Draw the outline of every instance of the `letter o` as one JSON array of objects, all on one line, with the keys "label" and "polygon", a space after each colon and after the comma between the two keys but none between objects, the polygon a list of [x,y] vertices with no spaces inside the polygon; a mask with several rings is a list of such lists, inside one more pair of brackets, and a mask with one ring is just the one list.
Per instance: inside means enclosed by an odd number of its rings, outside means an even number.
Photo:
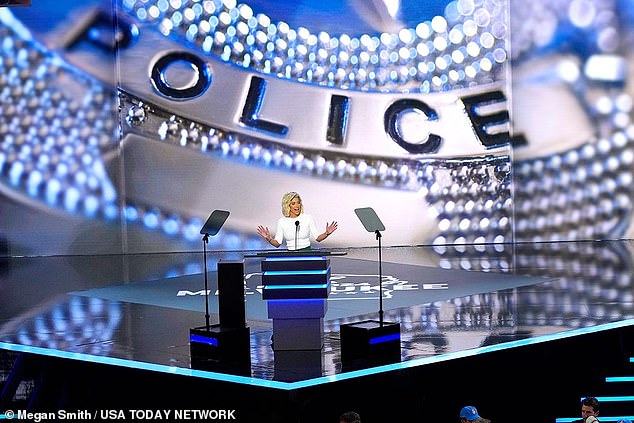
[{"label": "letter o", "polygon": [[210,85],[212,80],[210,68],[204,61],[194,54],[186,52],[169,52],[158,59],[152,67],[150,74],[150,79],[155,89],[161,94],[172,99],[185,100],[197,97],[204,93]]}]

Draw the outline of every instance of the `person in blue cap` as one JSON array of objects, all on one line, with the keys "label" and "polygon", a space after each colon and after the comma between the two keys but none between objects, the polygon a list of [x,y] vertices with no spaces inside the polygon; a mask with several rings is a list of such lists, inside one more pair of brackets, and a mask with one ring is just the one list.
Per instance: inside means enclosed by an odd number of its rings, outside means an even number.
[{"label": "person in blue cap", "polygon": [[480,417],[477,410],[474,406],[466,406],[461,409],[460,413],[460,417],[461,423],[491,423],[491,421],[487,419]]}]

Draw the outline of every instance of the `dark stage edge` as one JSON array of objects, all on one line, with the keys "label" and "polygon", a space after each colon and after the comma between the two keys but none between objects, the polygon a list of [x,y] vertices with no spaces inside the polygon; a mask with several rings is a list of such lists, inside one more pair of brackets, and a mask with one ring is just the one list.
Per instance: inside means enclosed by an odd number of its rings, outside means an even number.
[{"label": "dark stage edge", "polygon": [[[214,372],[192,369],[188,340],[188,329],[205,323],[200,311],[92,297],[84,293],[127,282],[170,280],[196,273],[200,254],[80,257],[12,258],[2,262],[2,322],[0,348],[6,356],[1,381],[7,389],[11,371],[20,370],[22,381],[32,386],[28,407],[38,410],[81,409],[138,409],[227,410],[240,421],[286,421],[309,422],[336,421],[339,414],[352,408],[362,413],[364,423],[397,418],[429,418],[452,421],[463,404],[475,404],[485,417],[504,422],[539,388],[539,397],[558,399],[542,406],[542,421],[578,416],[578,397],[616,389],[601,386],[602,377],[627,373],[632,339],[633,307],[630,267],[615,266],[599,276],[591,261],[567,274],[558,266],[536,268],[517,266],[504,272],[489,272],[492,277],[505,276],[510,285],[460,296],[386,309],[386,320],[401,323],[401,362],[373,367],[367,363],[345,364],[340,361],[339,325],[378,317],[374,311],[324,321],[324,348],[321,352],[274,353],[270,346],[271,322],[258,316],[246,320],[251,332],[251,364],[247,372],[232,365]],[[384,260],[397,264],[441,268],[431,248],[386,248]],[[613,251],[629,251],[629,242],[616,243],[569,244],[565,256],[589,247],[597,257],[616,257]],[[377,250],[348,250],[348,258],[370,261]],[[591,363],[595,376],[580,376],[578,361]],[[28,406],[4,394],[1,407]],[[524,252],[513,251],[516,264],[531,256]],[[628,415],[612,404],[613,417]],[[215,256],[212,260],[236,259],[235,254]],[[530,283],[518,284],[513,277],[529,277]],[[482,268],[469,275],[482,276]],[[602,420],[610,417],[608,406]]]}]

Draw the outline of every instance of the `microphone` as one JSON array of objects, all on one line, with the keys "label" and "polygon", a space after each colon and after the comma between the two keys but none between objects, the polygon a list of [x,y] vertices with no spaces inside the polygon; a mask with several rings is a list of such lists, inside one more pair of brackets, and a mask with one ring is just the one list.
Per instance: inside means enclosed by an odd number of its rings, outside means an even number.
[{"label": "microphone", "polygon": [[298,238],[299,227],[300,223],[299,220],[296,220],[295,223],[296,228],[295,233],[295,241],[294,250],[297,250],[298,248],[297,244]]},{"label": "microphone", "polygon": [[299,228],[300,223],[298,219],[297,221],[295,221],[296,230],[300,229]]}]

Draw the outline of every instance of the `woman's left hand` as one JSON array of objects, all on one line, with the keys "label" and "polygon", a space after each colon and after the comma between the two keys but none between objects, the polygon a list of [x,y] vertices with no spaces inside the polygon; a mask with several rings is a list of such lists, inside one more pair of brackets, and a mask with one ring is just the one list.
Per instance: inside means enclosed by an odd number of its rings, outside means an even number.
[{"label": "woman's left hand", "polygon": [[329,235],[334,232],[337,228],[337,223],[338,222],[334,221],[331,223],[327,223],[326,228],[326,234]]}]

